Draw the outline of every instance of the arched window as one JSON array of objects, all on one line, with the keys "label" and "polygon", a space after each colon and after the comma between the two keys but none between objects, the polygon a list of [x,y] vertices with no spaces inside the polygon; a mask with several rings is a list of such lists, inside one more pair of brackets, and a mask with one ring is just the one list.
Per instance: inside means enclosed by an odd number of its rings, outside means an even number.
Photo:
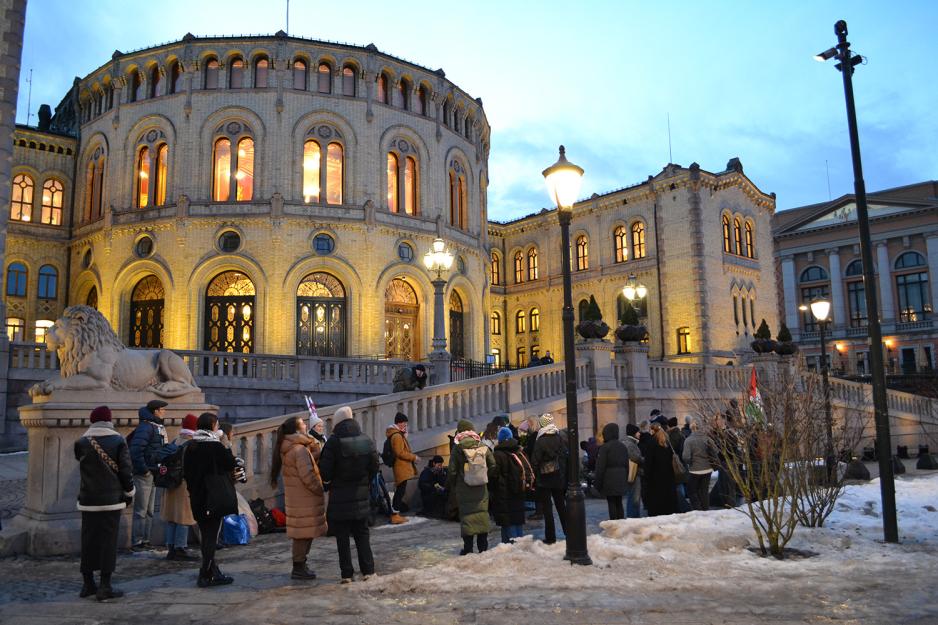
[{"label": "arched window", "polygon": [[[251,279],[243,273],[236,271],[226,271],[214,277],[207,287],[205,301],[203,348],[208,351],[243,353],[251,353],[254,349],[254,327],[256,316],[255,288]],[[220,363],[216,366],[238,366]]]},{"label": "arched window", "polygon": [[442,114],[442,122],[444,126],[449,127],[452,108],[452,103],[451,99],[447,98],[443,103]]},{"label": "arched window", "polygon": [[6,295],[12,297],[26,297],[27,291],[27,279],[28,275],[25,265],[19,262],[14,262],[9,265],[7,270],[6,289]]},{"label": "arched window", "polygon": [[57,278],[58,274],[56,268],[50,265],[45,265],[40,268],[38,275],[38,298],[46,300],[55,300],[57,297]]},{"label": "arched window", "polygon": [[180,81],[182,74],[182,66],[177,60],[171,63],[169,70],[168,94],[174,94],[178,92],[181,86]]},{"label": "arched window", "polygon": [[135,70],[130,74],[130,102],[136,102],[144,99],[145,96],[143,75],[139,71]]},{"label": "arched window", "polygon": [[745,235],[746,253],[745,255],[749,258],[754,258],[754,245],[753,228],[751,223],[746,222],[745,227]]},{"label": "arched window", "polygon": [[532,281],[538,279],[538,253],[536,248],[532,247],[527,254],[527,280]]},{"label": "arched window", "polygon": [[404,212],[409,215],[413,215],[417,214],[417,168],[415,159],[409,155],[405,160],[404,178],[403,180]]},{"label": "arched window", "polygon": [[465,169],[458,160],[451,160],[449,170],[449,176],[450,224],[455,227],[464,230],[468,228],[468,201]]},{"label": "arched window", "polygon": [[86,168],[85,191],[85,202],[84,215],[85,221],[93,221],[103,216],[104,174],[106,163],[106,157],[102,147],[97,147],[88,162]]},{"label": "arched window", "polygon": [[401,79],[398,83],[395,92],[395,106],[396,106],[405,110],[410,110],[409,94],[411,89],[409,82],[405,79]]},{"label": "arched window", "polygon": [[429,111],[429,99],[430,101],[429,90],[425,86],[421,85],[418,91],[419,109],[419,113],[424,116],[427,116]]},{"label": "arched window", "polygon": [[926,264],[924,258],[920,253],[914,251],[910,251],[902,254],[898,257],[895,263],[895,269],[899,270],[925,266]]},{"label": "arched window", "polygon": [[297,289],[296,298],[297,323],[296,328],[296,355],[340,357],[347,355],[347,303],[345,286],[333,275],[323,272],[314,272],[304,277]]},{"label": "arched window", "polygon": [[388,89],[389,81],[387,75],[383,72],[378,75],[377,82],[377,101],[384,104],[389,104],[389,96]]},{"label": "arched window", "polygon": [[254,82],[253,84],[254,88],[268,88],[269,60],[265,57],[260,57],[255,61],[254,74]]},{"label": "arched window", "polygon": [[497,368],[501,367],[502,362],[501,361],[501,350],[497,348],[492,348],[490,352],[492,356],[492,362],[493,366]]},{"label": "arched window", "polygon": [[614,238],[615,262],[620,263],[626,261],[628,258],[628,252],[627,231],[625,227],[621,225],[615,228],[613,236]]},{"label": "arched window", "polygon": [[460,133],[461,126],[460,121],[461,123],[461,114],[459,109],[457,109],[454,114],[453,121],[453,129],[457,134]]},{"label": "arched window", "polygon": [[584,235],[579,235],[576,240],[576,267],[577,271],[587,270],[589,266],[588,253],[588,238]]},{"label": "arched window", "polygon": [[491,255],[491,279],[492,285],[500,285],[500,256],[496,253],[494,251]]},{"label": "arched window", "polygon": [[732,245],[730,227],[730,220],[727,215],[723,215],[722,218],[723,246],[724,253],[732,253]]},{"label": "arched window", "polygon": [[895,270],[904,272],[895,277],[900,322],[909,323],[925,320],[932,312],[928,286],[929,276],[925,260],[922,255],[914,251],[909,251],[900,255],[895,263]]},{"label": "arched window", "polygon": [[27,221],[31,220],[34,195],[34,180],[29,175],[21,173],[13,177],[12,188],[10,220]]},{"label": "arched window", "polygon": [[801,274],[799,282],[803,283],[807,282],[824,281],[828,280],[828,274],[826,270],[819,266],[812,266],[805,269]]},{"label": "arched window", "polygon": [[213,153],[213,177],[212,200],[216,202],[228,202],[234,194],[235,201],[249,201],[253,199],[255,161],[254,160],[255,145],[253,138],[249,136],[250,128],[238,122],[229,122],[223,127],[226,134],[215,139]]},{"label": "arched window", "polygon": [[302,59],[296,59],[293,63],[293,89],[306,91],[307,87],[307,65]]},{"label": "arched window", "polygon": [[229,89],[239,89],[244,87],[245,62],[240,57],[232,59],[229,63]]},{"label": "arched window", "polygon": [[154,66],[151,70],[149,76],[150,76],[149,95],[150,98],[155,98],[160,96],[160,85],[162,81],[162,75],[158,66]]},{"label": "arched window", "polygon": [[853,277],[862,276],[863,273],[861,260],[857,259],[849,263],[845,271],[845,277]]},{"label": "arched window", "polygon": [[397,156],[394,152],[389,152],[387,156],[386,166],[387,172],[387,185],[388,207],[389,212],[395,213],[399,212],[399,177],[398,173],[399,167],[399,160]]},{"label": "arched window", "polygon": [[419,215],[418,185],[419,181],[419,165],[414,155],[416,151],[415,147],[402,139],[392,143],[393,149],[388,152],[386,164],[387,172],[388,211],[394,213],[403,213],[409,215]]},{"label": "arched window", "polygon": [[162,206],[166,203],[167,180],[167,170],[168,148],[168,144],[163,144],[157,147],[155,173],[156,177],[154,182],[155,196],[155,206]]},{"label": "arched window", "polygon": [[632,257],[635,259],[640,259],[646,257],[645,234],[645,225],[641,222],[636,222],[631,226],[632,248]]},{"label": "arched window", "polygon": [[[829,286],[826,282],[828,279],[828,274],[826,270],[818,266],[812,266],[805,269],[800,276],[799,282],[803,284],[801,288],[801,304],[808,306],[815,299],[820,297],[829,298]],[[808,310],[802,311],[802,329],[806,332],[814,332],[818,331],[817,322],[809,307]],[[743,303],[745,309],[745,300]]]},{"label": "arched window", "polygon": [[735,251],[736,254],[741,256],[745,254],[742,246],[742,234],[741,223],[739,219],[735,217],[733,224]]},{"label": "arched window", "polygon": [[149,202],[150,172],[150,151],[148,147],[144,145],[138,152],[135,176],[137,191],[137,200],[136,204],[138,208],[144,208],[148,206]]},{"label": "arched window", "polygon": [[317,89],[319,93],[328,94],[332,93],[332,68],[330,64],[323,62],[318,65],[317,78]]},{"label": "arched window", "polygon": [[353,97],[356,95],[356,71],[350,66],[346,65],[343,69],[342,75],[343,95]]},{"label": "arched window", "polygon": [[322,190],[325,189],[326,204],[336,205],[341,204],[343,200],[344,170],[344,148],[339,142],[330,142],[326,147],[326,166],[324,170],[321,165],[322,153],[322,147],[318,140],[306,140],[304,145],[303,166],[303,194],[305,202],[319,203],[323,197]]},{"label": "arched window", "polygon": [[98,304],[98,296],[96,286],[92,286],[87,295],[85,301],[86,305],[97,310]]},{"label": "arched window", "polygon": [[64,192],[63,184],[59,181],[54,179],[47,179],[43,185],[42,198],[41,223],[51,225],[62,225],[62,212]]},{"label": "arched window", "polygon": [[[146,208],[150,206],[162,206],[166,202],[168,145],[162,143],[155,146],[151,145],[144,145],[138,149],[134,175],[135,185],[135,207],[140,208]],[[153,134],[159,137],[152,131],[146,135]]]},{"label": "arched window", "polygon": [[491,335],[501,335],[502,331],[501,315],[496,311],[492,311],[490,319],[490,331]]},{"label": "arched window", "polygon": [[208,90],[211,89],[217,89],[219,86],[219,64],[218,60],[214,58],[210,58],[205,65],[204,84],[204,88]]},{"label": "arched window", "polygon": [[532,308],[529,313],[530,321],[530,332],[539,332],[539,308]]},{"label": "arched window", "polygon": [[518,284],[523,283],[525,274],[524,267],[524,255],[520,250],[514,254],[514,265],[515,283]]},{"label": "arched window", "polygon": [[164,326],[163,322],[164,312],[165,291],[159,278],[153,275],[148,275],[140,280],[135,286],[131,294],[130,317],[130,327],[128,345],[135,348],[162,348]]},{"label": "arched window", "polygon": [[516,314],[515,318],[516,322],[516,334],[520,334],[525,333],[526,329],[526,315],[523,310],[519,310]]}]

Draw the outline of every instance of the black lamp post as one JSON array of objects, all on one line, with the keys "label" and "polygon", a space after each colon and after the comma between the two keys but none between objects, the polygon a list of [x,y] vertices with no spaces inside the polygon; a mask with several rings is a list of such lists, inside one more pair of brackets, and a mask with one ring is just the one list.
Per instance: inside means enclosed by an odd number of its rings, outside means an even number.
[{"label": "black lamp post", "polygon": [[551,197],[557,206],[561,233],[561,256],[563,283],[563,307],[562,312],[565,373],[565,390],[569,452],[567,461],[568,469],[568,486],[565,497],[566,509],[566,550],[565,559],[574,564],[587,565],[592,564],[587,548],[585,501],[579,478],[579,461],[578,420],[574,336],[574,316],[571,290],[570,245],[569,227],[571,222],[573,205],[577,198],[584,170],[566,160],[564,146],[559,147],[560,156],[557,162],[543,171]]},{"label": "black lamp post", "polygon": [[836,466],[836,460],[833,445],[833,434],[832,430],[833,424],[832,410],[829,375],[830,366],[827,354],[826,333],[830,323],[830,312],[831,302],[825,298],[818,298],[810,303],[810,309],[818,324],[821,354],[820,366],[821,370],[824,402],[826,435],[825,456],[826,471],[828,480],[832,480]]},{"label": "black lamp post", "polygon": [[862,57],[851,52],[847,36],[847,23],[841,19],[833,27],[838,40],[837,45],[815,56],[821,62],[834,58],[838,61],[836,67],[842,74],[844,87],[853,169],[865,296],[867,309],[869,313],[868,328],[873,400],[876,434],[876,445],[880,474],[881,500],[884,536],[885,542],[898,542],[898,533],[894,478],[891,453],[891,441],[884,367],[882,349],[882,333],[879,318],[873,265],[872,248],[865,184],[863,178],[852,81],[853,68],[862,62]]}]

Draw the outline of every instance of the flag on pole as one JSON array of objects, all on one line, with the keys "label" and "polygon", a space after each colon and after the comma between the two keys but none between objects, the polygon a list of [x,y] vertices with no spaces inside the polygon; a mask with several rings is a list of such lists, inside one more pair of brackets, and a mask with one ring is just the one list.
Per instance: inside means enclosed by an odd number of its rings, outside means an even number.
[{"label": "flag on pole", "polygon": [[318,419],[318,413],[316,408],[314,402],[310,396],[304,396],[306,403],[310,416],[310,425],[312,426],[312,422],[314,418]]},{"label": "flag on pole", "polygon": [[745,411],[746,416],[752,421],[763,424],[765,420],[761,395],[758,389],[756,372],[755,367],[752,368],[750,379],[748,393],[748,402]]}]

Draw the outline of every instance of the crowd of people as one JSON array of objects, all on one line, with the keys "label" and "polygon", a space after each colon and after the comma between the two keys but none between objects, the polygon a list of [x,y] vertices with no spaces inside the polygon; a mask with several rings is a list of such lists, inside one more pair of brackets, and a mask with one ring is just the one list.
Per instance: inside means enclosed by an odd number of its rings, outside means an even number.
[{"label": "crowd of people", "polygon": [[[278,427],[271,460],[270,485],[276,490],[282,482],[287,534],[292,544],[292,579],[316,580],[306,561],[315,538],[335,537],[342,584],[355,578],[350,541],[355,540],[359,573],[364,580],[375,574],[369,529],[376,503],[385,510],[391,524],[401,524],[418,494],[424,516],[459,521],[463,555],[487,551],[492,520],[500,529],[503,544],[522,537],[526,520],[544,520],[544,543],[557,541],[556,521],[566,534],[565,492],[568,462],[581,461],[590,487],[606,498],[610,519],[634,518],[737,505],[739,493],[723,469],[711,494],[709,487],[713,470],[725,467],[726,460],[715,440],[731,428],[732,410],[717,425],[723,432],[707,432],[699,421],[687,416],[683,427],[657,410],[638,425],[628,424],[622,439],[618,423],[605,424],[599,442],[592,437],[582,445],[582,459],[569,459],[567,432],[558,428],[550,414],[527,418],[515,428],[507,415],[496,416],[479,434],[472,421],[461,419],[451,440],[448,468],[439,454],[433,456],[418,477],[417,460],[408,440],[408,415],[398,412],[387,429],[380,457],[375,442],[363,432],[347,405],[335,410],[332,433],[326,438],[321,418],[290,416]],[[139,424],[126,440],[113,427],[110,410],[103,405],[90,413],[91,426],[75,444],[81,479],[77,505],[82,514],[81,553],[82,597],[95,596],[101,602],[124,594],[110,584],[116,563],[119,518],[124,507],[133,504],[132,550],[149,550],[157,488],[166,488],[159,514],[166,524],[167,559],[201,561],[196,585],[206,587],[230,584],[234,580],[218,568],[216,552],[222,520],[239,511],[235,480],[245,481],[242,461],[231,452],[230,433],[212,412],[184,417],[177,439],[168,441],[163,417],[167,404],[155,399],[139,410]],[[379,469],[383,461],[394,473],[393,499],[388,493]],[[200,557],[188,553],[189,529],[197,527]],[[174,458],[178,460],[179,480],[172,480]]]}]

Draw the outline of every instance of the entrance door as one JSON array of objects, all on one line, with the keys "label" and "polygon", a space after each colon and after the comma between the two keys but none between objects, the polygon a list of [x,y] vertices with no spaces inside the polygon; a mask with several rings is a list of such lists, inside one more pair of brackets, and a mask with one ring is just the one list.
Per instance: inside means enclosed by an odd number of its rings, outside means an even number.
[{"label": "entrance door", "polygon": [[901,348],[901,361],[902,373],[907,374],[916,372],[916,363],[915,348]]},{"label": "entrance door", "polygon": [[419,304],[414,289],[402,278],[395,278],[388,285],[385,295],[385,353],[387,357],[393,359],[416,360],[421,357],[417,327],[418,323]]},{"label": "entrance door", "polygon": [[229,271],[218,275],[209,284],[206,295],[204,327],[204,349],[208,351],[225,352],[250,353],[254,350],[255,287],[249,277],[237,271]]},{"label": "entrance door", "polygon": [[338,279],[327,273],[318,272],[307,275],[298,287],[296,307],[297,311],[297,336],[296,351],[297,355],[338,357],[347,355],[346,336],[346,300],[344,287]]},{"label": "entrance door", "polygon": [[465,356],[464,341],[464,318],[463,305],[460,297],[454,289],[451,293],[449,304],[449,347],[451,355],[453,359],[463,359]]},{"label": "entrance door", "polygon": [[160,281],[156,276],[150,275],[140,280],[134,288],[131,296],[130,323],[128,346],[136,348],[163,348],[163,328],[164,290]]}]

